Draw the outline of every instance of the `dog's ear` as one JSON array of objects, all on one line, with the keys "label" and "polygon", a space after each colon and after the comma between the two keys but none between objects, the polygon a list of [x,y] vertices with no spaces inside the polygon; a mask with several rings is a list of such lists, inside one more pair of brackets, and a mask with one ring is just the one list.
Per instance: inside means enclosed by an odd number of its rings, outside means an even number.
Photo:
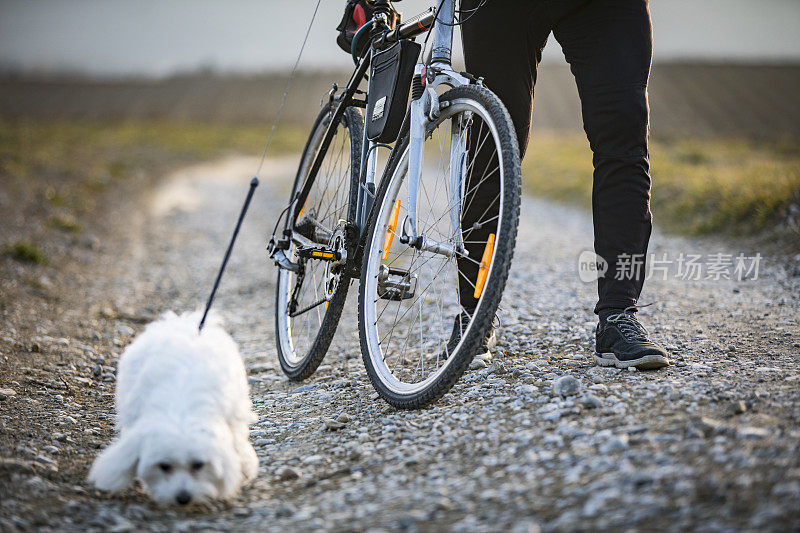
[{"label": "dog's ear", "polygon": [[133,480],[139,459],[142,436],[141,432],[134,429],[123,434],[104,450],[99,455],[92,466],[88,478],[98,489],[111,492],[118,492],[126,488]]}]

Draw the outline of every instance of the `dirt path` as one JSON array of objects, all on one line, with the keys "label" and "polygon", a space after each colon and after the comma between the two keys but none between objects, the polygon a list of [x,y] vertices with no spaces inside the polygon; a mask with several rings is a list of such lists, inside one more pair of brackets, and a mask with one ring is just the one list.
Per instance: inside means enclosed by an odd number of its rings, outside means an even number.
[{"label": "dirt path", "polygon": [[[97,448],[112,438],[112,400],[115,359],[134,331],[159,311],[193,309],[205,298],[256,161],[237,158],[187,169],[164,181],[144,208],[116,221],[121,236],[91,261],[85,287],[75,288],[75,305],[64,313],[64,321],[43,326],[36,341],[49,360],[12,383],[0,402],[3,427],[0,472],[0,529],[225,530],[333,529],[503,531],[600,529],[787,530],[800,528],[800,279],[764,256],[757,281],[681,280],[674,270],[648,284],[642,302],[656,302],[642,312],[644,323],[675,354],[670,369],[645,373],[596,368],[591,364],[595,287],[578,279],[577,256],[592,245],[589,214],[528,197],[524,199],[517,251],[501,314],[501,341],[491,366],[470,371],[440,403],[420,412],[397,412],[379,400],[370,386],[361,362],[355,323],[355,289],[330,354],[317,373],[305,384],[290,383],[281,375],[275,354],[273,327],[274,269],[266,263],[265,235],[287,194],[295,159],[270,160],[216,303],[246,358],[258,421],[250,432],[262,463],[258,479],[231,505],[215,505],[211,512],[160,510],[133,489],[118,497],[99,496],[85,484],[85,474]],[[669,237],[656,233],[650,250],[674,260],[681,253],[752,255],[758,250],[739,250],[722,243]],[[567,373],[581,380],[581,394],[564,399],[553,395],[552,382]],[[349,414],[350,422],[340,431],[325,430],[321,418]]]}]

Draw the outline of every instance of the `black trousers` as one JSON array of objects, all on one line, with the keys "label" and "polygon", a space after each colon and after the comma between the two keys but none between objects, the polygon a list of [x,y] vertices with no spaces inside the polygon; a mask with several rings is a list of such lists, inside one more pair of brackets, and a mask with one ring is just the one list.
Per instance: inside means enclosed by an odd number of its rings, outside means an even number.
[{"label": "black trousers", "polygon": [[[608,263],[608,271],[598,282],[599,299],[594,312],[612,308],[622,308],[636,304],[643,286],[645,270],[644,260],[651,231],[649,156],[648,152],[649,116],[647,89],[652,53],[652,32],[647,0],[489,0],[464,23],[462,30],[466,67],[470,73],[484,78],[485,85],[502,100],[512,117],[522,156],[528,143],[532,118],[532,102],[538,67],[547,38],[552,33],[560,44],[576,81],[581,102],[584,127],[593,155],[594,168],[592,198],[595,252]],[[481,212],[480,198],[494,198],[497,193],[485,188],[475,190],[474,213]],[[469,286],[461,287],[462,303],[467,309],[475,305]],[[463,278],[474,279],[473,266],[464,260],[459,263]],[[475,9],[481,0],[462,0],[461,10]],[[639,270],[626,267],[632,264],[630,257],[642,255]],[[464,212],[464,227],[469,226],[471,213]],[[470,250],[470,256],[479,255],[482,250]],[[520,231],[535,231],[534,227]]]}]

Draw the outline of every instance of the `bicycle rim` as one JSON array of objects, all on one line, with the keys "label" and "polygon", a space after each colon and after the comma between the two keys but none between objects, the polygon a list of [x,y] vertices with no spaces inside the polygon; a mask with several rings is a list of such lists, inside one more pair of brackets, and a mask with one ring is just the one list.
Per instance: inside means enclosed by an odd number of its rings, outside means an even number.
[{"label": "bicycle rim", "polygon": [[[509,165],[503,158],[513,159],[518,183],[518,153],[509,133],[509,125],[498,132],[497,119],[478,98],[447,95],[485,95],[488,91],[470,88],[453,90],[441,98],[448,103],[437,122],[429,128],[430,138],[425,144],[425,163],[418,190],[418,234],[456,248],[459,233],[464,244],[472,249],[469,257],[444,255],[414,248],[400,241],[407,212],[407,177],[408,145],[386,179],[390,179],[380,203],[366,247],[361,282],[362,351],[373,381],[386,400],[400,407],[417,407],[419,402],[403,403],[416,397],[428,401],[439,396],[455,382],[478,349],[478,342],[491,322],[504,283],[516,233],[516,215],[518,211],[518,193],[507,195]],[[462,187],[460,214],[454,222],[449,214],[459,202],[452,202],[450,172],[454,162],[450,160],[453,139],[460,139],[475,153],[487,154],[486,143],[493,145],[491,159],[476,157],[462,160],[465,178]],[[469,222],[480,224],[480,231],[460,226],[488,179],[493,180],[496,191],[487,204],[493,206],[483,218],[471,216]],[[487,267],[478,269],[481,279],[466,279],[455,258]],[[468,310],[461,305],[465,289],[477,294],[477,306]],[[386,292],[397,284],[414,289],[401,294]],[[513,224],[507,224],[509,197],[513,204]],[[503,253],[502,264],[497,264],[498,249]],[[499,103],[492,94],[490,104],[497,107]],[[484,168],[479,168],[480,161],[489,161]],[[480,232],[482,239],[472,238]]]},{"label": "bicycle rim", "polygon": [[[276,324],[279,358],[284,372],[293,379],[303,379],[312,373],[320,363],[332,340],[344,304],[349,283],[344,266],[334,267],[331,262],[315,259],[299,260],[294,243],[287,253],[291,260],[302,264],[302,272],[294,273],[284,269],[279,271],[276,293]],[[304,228],[303,235],[327,247],[338,237],[343,238],[343,224],[352,218],[352,185],[358,174],[358,159],[361,143],[360,115],[354,109],[348,109],[332,140],[304,206],[300,206],[296,227]],[[295,190],[299,190],[318,150],[330,118],[329,113],[317,120],[303,155]]]}]

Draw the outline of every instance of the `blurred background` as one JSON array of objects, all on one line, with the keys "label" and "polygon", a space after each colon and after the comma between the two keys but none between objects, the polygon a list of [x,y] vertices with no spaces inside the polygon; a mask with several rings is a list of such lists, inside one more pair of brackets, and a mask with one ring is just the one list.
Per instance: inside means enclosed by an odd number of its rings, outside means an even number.
[{"label": "blurred background", "polygon": [[[82,224],[97,214],[99,195],[120,184],[164,174],[165,169],[231,153],[260,154],[316,2],[312,0],[173,0],[166,2],[155,0],[3,0],[0,4],[0,205],[6,213],[0,232],[8,255],[18,242],[35,247],[37,237],[53,229],[80,234]],[[797,247],[800,210],[800,2],[796,0],[658,0],[651,3],[654,33],[654,61],[650,88],[654,214],[661,228],[681,233],[781,234]],[[583,132],[576,88],[557,42],[551,37],[545,52],[534,99],[534,135],[523,170],[528,192],[588,207],[591,190],[591,156]],[[334,43],[345,0],[322,0],[272,154],[299,152],[321,97],[333,81],[346,82],[352,62]],[[396,5],[408,18],[427,8],[432,0],[404,0]],[[34,232],[27,220],[47,220]]]}]

